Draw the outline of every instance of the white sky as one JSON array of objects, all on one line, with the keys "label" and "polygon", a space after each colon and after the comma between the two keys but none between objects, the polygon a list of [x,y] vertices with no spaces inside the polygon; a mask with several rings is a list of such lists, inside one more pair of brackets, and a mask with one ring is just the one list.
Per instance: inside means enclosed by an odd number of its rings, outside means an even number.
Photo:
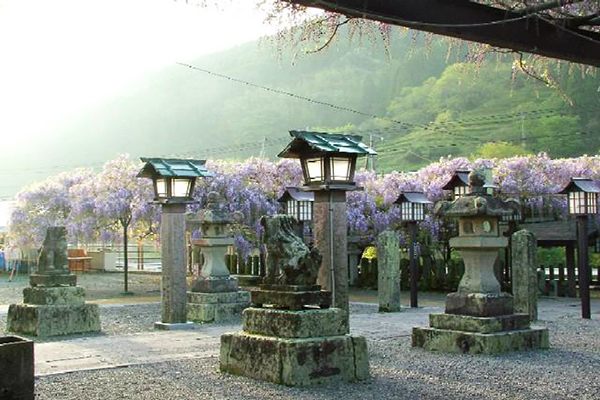
[{"label": "white sky", "polygon": [[255,9],[255,0],[223,0],[219,10],[187,4],[182,0],[0,0],[0,148],[2,152],[20,152],[41,135],[45,135],[53,125],[118,92],[122,87],[143,75],[179,61],[188,61],[197,56],[225,49],[275,32],[275,27],[263,23],[265,14]]}]

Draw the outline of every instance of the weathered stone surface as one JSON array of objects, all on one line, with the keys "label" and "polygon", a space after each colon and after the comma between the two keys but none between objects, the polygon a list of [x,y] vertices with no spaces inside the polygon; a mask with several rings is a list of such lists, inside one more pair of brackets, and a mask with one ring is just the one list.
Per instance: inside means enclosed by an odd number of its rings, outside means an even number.
[{"label": "weathered stone surface", "polygon": [[239,286],[247,288],[252,287],[258,287],[262,281],[263,277],[259,275],[235,275],[238,280],[238,282]]},{"label": "weathered stone surface", "polygon": [[99,332],[101,328],[99,314],[99,307],[95,304],[61,305],[41,305],[13,304],[9,307],[7,319],[7,330],[11,332],[20,333],[41,337],[73,334],[78,333]]},{"label": "weathered stone surface", "polygon": [[296,219],[289,215],[280,214],[270,217],[261,217],[261,224],[264,230],[263,237],[267,250],[266,269],[266,275],[263,283],[291,285],[314,285],[317,279],[317,274],[322,258],[316,248],[310,249],[300,237],[296,235],[294,227]]},{"label": "weathered stone surface", "polygon": [[[489,241],[494,240],[503,240],[503,246],[479,248],[473,248],[459,247],[457,243],[459,239],[471,240],[484,238],[459,238],[450,239],[451,246],[459,250],[464,262],[465,267],[465,271],[459,283],[458,292],[463,293],[500,293],[500,285],[494,273],[494,265],[498,257],[498,249],[502,247],[506,247],[507,242],[507,238],[485,238]],[[490,246],[489,243],[484,246]]]},{"label": "weathered stone surface", "polygon": [[289,285],[267,284],[260,284],[258,289],[262,290],[288,292],[300,292],[317,291],[321,291],[321,285]]},{"label": "weathered stone surface", "polygon": [[516,314],[494,317],[476,317],[463,315],[441,314],[429,314],[430,327],[438,329],[442,329],[467,332],[490,333],[513,330],[522,330],[530,327],[528,314]]},{"label": "weathered stone surface", "polygon": [[368,378],[368,357],[364,338],[353,338],[349,335],[304,339],[285,339],[238,333],[240,334],[226,334],[221,337],[221,346],[220,367],[221,371],[290,386],[311,386],[339,380],[354,381]]},{"label": "weathered stone surface", "polygon": [[[348,311],[349,307],[348,287],[347,224],[346,194],[344,190],[331,189],[326,191],[316,191],[313,212],[314,221],[316,221],[314,228],[315,246],[323,257],[319,270],[317,283],[322,286],[324,290],[331,291],[333,282],[335,286],[335,298],[333,302],[333,307],[340,308]],[[330,225],[333,230],[333,237],[331,242],[331,236]],[[333,280],[331,276],[332,270],[334,275]],[[333,218],[330,223],[330,214]]]},{"label": "weathered stone surface", "polygon": [[507,293],[456,293],[447,294],[446,301],[445,313],[450,314],[467,315],[479,317],[490,317],[513,314],[514,310],[512,296]]},{"label": "weathered stone surface", "polygon": [[471,332],[465,332],[430,328],[414,327],[412,335],[412,346],[424,348],[428,350],[452,353],[485,354],[494,354],[513,351],[544,349],[549,348],[549,339],[548,330],[537,328],[494,333],[487,334]]},{"label": "weathered stone surface", "polygon": [[69,272],[68,264],[67,241],[66,239],[67,231],[65,227],[47,227],[44,240],[38,259],[37,272],[42,275],[57,274],[68,274]]},{"label": "weathered stone surface", "polygon": [[379,312],[396,312],[401,310],[400,301],[400,265],[399,240],[397,234],[390,230],[386,230],[377,237],[376,247],[377,251],[378,273],[378,290]]},{"label": "weathered stone surface", "polygon": [[161,315],[161,322],[168,323],[183,323],[187,321],[186,303],[187,297],[187,288],[186,273],[187,273],[185,248],[186,250],[185,235],[185,204],[164,204],[162,208],[161,227],[161,246],[162,252],[161,256],[162,264],[161,295],[162,300]]},{"label": "weathered stone surface", "polygon": [[187,315],[187,319],[191,321],[204,323],[209,322],[217,322],[229,320],[241,316],[243,310],[250,305],[250,300],[249,293],[244,291],[237,292],[215,293],[196,293],[192,292],[188,293]]},{"label": "weathered stone surface", "polygon": [[247,308],[243,313],[243,329],[245,333],[284,338],[303,338],[333,336],[347,334],[347,329],[345,323],[345,313],[341,310],[336,308],[308,310],[293,312],[275,309],[255,308]]},{"label": "weathered stone surface", "polygon": [[23,400],[34,400],[34,347],[32,341],[16,336],[5,336],[0,338],[0,365],[2,372],[0,375],[0,399]]},{"label": "weathered stone surface", "polygon": [[229,292],[236,292],[238,289],[238,279],[234,277],[230,276],[226,276],[220,277],[214,276],[204,277],[200,276],[193,282],[191,290],[193,292],[212,293]]},{"label": "weathered stone surface", "polygon": [[188,292],[188,303],[209,304],[231,303],[235,303],[242,302],[249,304],[250,300],[250,293],[246,291],[235,291],[237,292],[214,293],[210,293]]},{"label": "weathered stone surface", "polygon": [[514,298],[514,307],[516,312],[528,314],[531,320],[537,320],[538,283],[537,268],[537,242],[535,236],[532,232],[525,230],[520,230],[512,235],[512,291]]},{"label": "weathered stone surface", "polygon": [[24,302],[26,304],[39,305],[68,305],[85,304],[85,290],[79,286],[68,286],[66,287],[32,287],[24,288],[23,292]]},{"label": "weathered stone surface", "polygon": [[266,290],[256,290],[251,292],[251,303],[259,308],[266,303],[278,308],[289,308],[295,310],[299,310],[308,305],[320,306],[322,308],[328,308],[331,304],[331,293],[323,291],[295,292],[272,291]]},{"label": "weathered stone surface", "polygon": [[76,275],[70,274],[56,274],[50,275],[30,274],[30,284],[32,287],[41,286],[47,287],[70,286],[76,286]]}]

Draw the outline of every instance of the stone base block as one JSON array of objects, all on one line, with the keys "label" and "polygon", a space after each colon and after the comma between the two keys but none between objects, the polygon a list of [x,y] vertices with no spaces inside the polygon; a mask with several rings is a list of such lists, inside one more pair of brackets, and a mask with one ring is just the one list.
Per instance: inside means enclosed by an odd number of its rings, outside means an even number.
[{"label": "stone base block", "polygon": [[304,339],[286,339],[253,335],[245,333],[221,335],[220,364],[220,371],[289,386],[308,386],[326,383],[333,381],[355,381],[367,379],[369,375],[369,369],[366,339],[362,337],[354,337],[349,335]]},{"label": "stone base block", "polygon": [[493,333],[497,332],[528,329],[530,326],[529,316],[526,314],[517,314],[494,317],[477,317],[461,315],[443,314],[429,314],[430,327],[438,329],[459,331],[485,333]]},{"label": "stone base block", "polygon": [[25,304],[38,305],[70,305],[85,304],[85,291],[82,287],[78,286],[46,287],[38,286],[36,287],[28,287],[23,289],[24,302]]},{"label": "stone base block", "polygon": [[162,330],[170,331],[175,330],[190,330],[195,328],[195,324],[193,322],[173,323],[169,323],[161,322],[159,321],[154,324],[155,329]]},{"label": "stone base block", "polygon": [[199,277],[193,281],[191,292],[211,293],[234,292],[238,292],[238,279],[231,276],[225,277]]},{"label": "stone base block", "polygon": [[215,293],[200,293],[188,292],[187,315],[187,320],[195,322],[218,322],[232,319],[241,316],[243,310],[250,306],[250,292],[242,291],[237,292]]},{"label": "stone base block", "polygon": [[53,287],[60,286],[76,286],[76,275],[70,274],[30,274],[30,284],[32,287],[39,286]]},{"label": "stone base block", "polygon": [[509,315],[514,313],[513,296],[507,293],[465,293],[455,292],[447,295],[445,312],[448,314],[467,315],[478,317],[491,317],[505,315]]},{"label": "stone base block", "polygon": [[329,308],[331,304],[331,293],[324,291],[290,291],[268,290],[256,290],[251,292],[251,303],[257,307],[261,307],[265,304],[269,304],[277,308],[288,308],[292,310],[300,310],[307,305],[314,305],[323,308]]},{"label": "stone base block", "polygon": [[264,308],[247,308],[243,313],[243,331],[250,334],[254,334],[284,338],[301,338],[335,336],[344,335],[348,333],[348,328],[346,322],[345,313],[340,309],[335,308],[327,309],[319,309],[300,311],[292,311]]},{"label": "stone base block", "polygon": [[238,279],[239,285],[243,287],[256,287],[260,285],[263,279],[263,277],[262,276],[254,275],[235,275]]},{"label": "stone base block", "polygon": [[421,347],[431,351],[437,351],[451,353],[474,354],[493,354],[514,351],[545,349],[549,348],[549,337],[548,330],[538,328],[491,333],[465,332],[432,328],[414,327],[412,334],[412,347]]},{"label": "stone base block", "polygon": [[99,332],[101,328],[98,305],[94,304],[60,305],[45,305],[13,304],[9,307],[7,319],[7,330],[10,332],[20,333],[40,337],[64,335],[82,333]]}]

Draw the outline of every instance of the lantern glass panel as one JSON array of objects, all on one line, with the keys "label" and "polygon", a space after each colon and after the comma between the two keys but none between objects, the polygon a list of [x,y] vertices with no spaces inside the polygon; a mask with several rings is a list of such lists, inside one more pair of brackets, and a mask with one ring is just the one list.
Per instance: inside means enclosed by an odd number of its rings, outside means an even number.
[{"label": "lantern glass panel", "polygon": [[171,191],[172,197],[190,197],[191,179],[173,178],[171,184],[172,182]]},{"label": "lantern glass panel", "polygon": [[297,216],[297,206],[298,202],[295,200],[289,200],[287,203],[287,213],[288,215]]},{"label": "lantern glass panel", "polygon": [[308,201],[300,201],[299,204],[299,211],[298,215],[300,221],[308,221],[312,219],[312,202]]},{"label": "lantern glass panel", "polygon": [[310,159],[305,159],[305,166],[306,172],[309,182],[322,181],[324,180],[324,167],[322,158],[314,158]]},{"label": "lantern glass panel", "polygon": [[349,158],[332,157],[330,158],[331,176],[331,180],[338,181],[350,181],[350,168],[351,164]]},{"label": "lantern glass panel", "polygon": [[461,185],[459,186],[455,186],[454,189],[454,197],[457,198],[461,197],[469,193],[470,193],[470,188],[469,186],[465,186]]},{"label": "lantern glass panel", "polygon": [[156,188],[157,196],[160,197],[167,197],[167,184],[166,179],[162,178],[164,179],[156,179]]},{"label": "lantern glass panel", "polygon": [[586,214],[585,199],[585,193],[581,191],[574,192],[569,192],[569,210],[571,214]]},{"label": "lantern glass panel", "polygon": [[590,214],[596,214],[597,212],[597,194],[595,193],[586,193],[587,203],[587,213]]}]

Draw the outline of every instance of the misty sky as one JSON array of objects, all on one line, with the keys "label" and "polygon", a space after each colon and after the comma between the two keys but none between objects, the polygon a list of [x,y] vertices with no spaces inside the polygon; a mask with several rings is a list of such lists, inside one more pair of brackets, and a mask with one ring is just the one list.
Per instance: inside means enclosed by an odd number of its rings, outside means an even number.
[{"label": "misty sky", "polygon": [[[221,1],[220,10],[188,4],[182,0],[0,0],[0,105],[1,109],[0,130],[3,152],[27,154],[26,148],[63,120],[119,92],[124,85],[178,61],[187,61],[201,55],[225,49],[275,32],[275,27],[263,23],[265,15],[255,8],[255,1]],[[0,156],[0,174],[6,169]]]},{"label": "misty sky", "polygon": [[[23,186],[57,172],[40,170],[44,149],[36,144],[43,138],[47,143],[65,122],[115,96],[126,87],[178,62],[186,62],[205,54],[223,50],[276,32],[276,27],[265,23],[265,13],[255,8],[258,1],[236,0],[224,1],[208,0],[210,7],[196,6],[193,1],[175,0],[0,0],[0,149],[0,200],[11,197]],[[64,165],[73,164],[72,160],[65,159]]]}]

